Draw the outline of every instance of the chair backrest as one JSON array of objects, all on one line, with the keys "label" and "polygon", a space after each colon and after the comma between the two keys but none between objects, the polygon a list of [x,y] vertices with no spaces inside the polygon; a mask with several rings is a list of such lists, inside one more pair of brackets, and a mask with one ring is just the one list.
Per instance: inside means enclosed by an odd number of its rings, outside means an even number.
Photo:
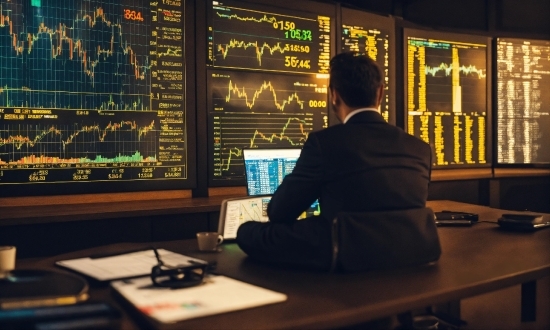
[{"label": "chair backrest", "polygon": [[333,257],[331,271],[358,271],[397,268],[424,264],[438,260],[441,254],[441,249],[433,212],[430,208],[405,209],[404,210],[356,213],[341,213],[333,220],[332,231]]}]

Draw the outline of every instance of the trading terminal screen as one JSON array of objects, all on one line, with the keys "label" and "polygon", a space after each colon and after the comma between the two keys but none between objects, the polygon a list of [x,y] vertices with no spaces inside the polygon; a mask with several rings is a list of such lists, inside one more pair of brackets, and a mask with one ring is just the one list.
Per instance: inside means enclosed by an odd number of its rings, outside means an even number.
[{"label": "trading terminal screen", "polygon": [[293,170],[300,155],[302,149],[243,149],[246,173],[247,191],[249,196],[266,195],[273,194],[280,184],[286,175],[290,174]]},{"label": "trading terminal screen", "polygon": [[433,163],[435,167],[452,167],[479,166],[490,163],[489,159],[490,153],[487,149],[488,144],[488,113],[490,99],[488,95],[490,75],[488,68],[489,43],[487,37],[462,37],[454,35],[434,34],[427,34],[422,31],[406,30],[405,41],[405,81],[406,87],[405,102],[407,109],[406,127],[409,133],[422,139],[431,146],[434,154]]},{"label": "trading terminal screen", "polygon": [[375,61],[383,72],[384,76],[385,91],[380,108],[380,112],[387,122],[394,122],[395,107],[394,90],[394,63],[393,55],[395,52],[394,48],[393,20],[389,18],[346,8],[342,8],[342,17],[341,40],[340,49],[342,52],[353,51],[363,55],[367,55]]},{"label": "trading terminal screen", "polygon": [[501,164],[550,164],[550,41],[500,38],[497,41],[497,146],[497,162]]},{"label": "trading terminal screen", "polygon": [[184,105],[183,0],[156,2],[133,0],[69,1],[51,0],[0,0],[0,183],[2,195],[10,194],[60,193],[69,189],[87,193],[93,184],[111,191],[123,186],[127,189],[129,181],[134,181],[138,190],[149,183],[160,184],[188,179],[187,156],[186,118]]},{"label": "trading terminal screen", "polygon": [[331,17],[269,6],[263,6],[235,1],[212,1],[208,14],[207,96],[209,149],[209,186],[245,185],[245,172],[242,152],[243,148],[301,148],[309,133],[328,126],[328,100],[327,96],[329,64],[331,53]]}]

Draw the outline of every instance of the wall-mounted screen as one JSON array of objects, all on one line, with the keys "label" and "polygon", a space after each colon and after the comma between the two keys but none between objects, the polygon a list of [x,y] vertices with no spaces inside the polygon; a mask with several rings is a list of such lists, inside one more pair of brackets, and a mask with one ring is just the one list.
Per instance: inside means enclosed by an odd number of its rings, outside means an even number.
[{"label": "wall-mounted screen", "polygon": [[300,148],[306,140],[309,133],[328,126],[328,74],[331,49],[331,17],[313,13],[235,1],[212,1],[208,14],[207,107],[208,111],[209,157],[209,186],[245,185],[245,172],[242,153],[243,148]]},{"label": "wall-mounted screen", "polygon": [[497,143],[496,159],[499,164],[550,164],[550,41],[503,38],[497,38],[496,46],[497,81],[496,85],[497,101],[497,125],[496,129]]},{"label": "wall-mounted screen", "polygon": [[384,74],[385,94],[380,107],[380,111],[385,120],[391,123],[395,123],[395,59],[395,51],[394,22],[391,18],[346,8],[342,8],[342,16],[341,39],[339,47],[340,52],[352,51],[367,55],[377,62]]},{"label": "wall-mounted screen", "polygon": [[491,73],[489,64],[490,46],[489,39],[484,37],[405,29],[404,37],[405,45],[405,105],[407,109],[406,128],[409,133],[422,139],[431,146],[434,154],[433,165],[437,168],[482,166],[490,163],[490,110],[491,98],[489,93]]},{"label": "wall-mounted screen", "polygon": [[179,180],[179,187],[185,186],[188,180],[186,123],[184,85],[183,24],[184,16],[183,1],[155,2],[136,0],[114,1],[110,0],[70,1],[48,0],[0,0],[0,183],[2,195],[22,194],[132,190],[146,190],[153,186],[163,188],[163,182]]}]

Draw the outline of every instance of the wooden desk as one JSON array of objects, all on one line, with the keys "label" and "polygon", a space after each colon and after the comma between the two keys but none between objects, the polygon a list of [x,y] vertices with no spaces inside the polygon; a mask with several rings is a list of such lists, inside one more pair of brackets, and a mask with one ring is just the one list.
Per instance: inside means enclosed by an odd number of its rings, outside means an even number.
[{"label": "wooden desk", "polygon": [[[257,308],[195,319],[172,325],[162,325],[168,329],[193,328],[239,328],[243,329],[288,328],[333,328],[356,324],[426,306],[458,300],[522,283],[531,283],[538,278],[550,275],[550,230],[546,229],[533,233],[504,232],[499,230],[496,224],[483,222],[470,227],[439,228],[443,254],[439,262],[434,265],[393,271],[382,271],[352,274],[332,274],[279,269],[249,261],[236,244],[225,244],[221,253],[198,253],[195,240],[154,243],[159,247],[217,262],[217,272],[256,285],[287,294],[289,299],[285,302]],[[94,253],[123,251],[148,245],[144,244],[127,243],[75,252],[45,259],[18,260],[18,268],[52,268],[55,260],[86,256]],[[436,211],[447,209],[478,213],[481,221],[495,221],[505,211],[481,206],[445,201],[433,201],[428,204]],[[92,288],[91,299],[113,301],[108,288]],[[126,315],[123,328],[135,328],[137,323]]]}]

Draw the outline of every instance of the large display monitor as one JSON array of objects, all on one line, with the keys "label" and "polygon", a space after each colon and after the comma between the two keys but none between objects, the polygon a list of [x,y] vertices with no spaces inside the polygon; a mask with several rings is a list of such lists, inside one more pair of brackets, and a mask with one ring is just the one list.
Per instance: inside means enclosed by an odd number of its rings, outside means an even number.
[{"label": "large display monitor", "polygon": [[185,64],[183,50],[184,1],[154,2],[142,0],[101,0],[79,1],[39,0],[0,0],[0,196],[185,188],[194,185],[188,169],[188,158],[185,99]]},{"label": "large display monitor", "polygon": [[491,45],[487,37],[418,30],[404,29],[405,54],[404,65],[405,86],[406,128],[409,133],[422,139],[432,147],[434,168],[473,167],[488,166],[491,162],[491,97],[490,92],[491,70],[490,63]]},{"label": "large display monitor", "polygon": [[384,74],[385,94],[380,107],[380,111],[385,120],[390,123],[395,124],[395,33],[395,23],[392,18],[346,8],[341,8],[341,39],[338,46],[339,52],[353,51],[370,57],[377,62]]},{"label": "large display monitor", "polygon": [[[328,126],[328,76],[331,53],[331,17],[323,14],[266,5],[227,0],[229,1],[210,1],[207,10],[208,37],[207,82],[207,96],[209,149],[209,186],[245,185],[245,172],[242,154],[243,148],[300,148],[311,132]],[[316,7],[308,6],[309,10]]]},{"label": "large display monitor", "polygon": [[496,137],[497,141],[496,160],[498,164],[515,164],[550,165],[550,41],[506,38],[497,38],[496,43],[497,80],[496,84],[497,104]]}]

